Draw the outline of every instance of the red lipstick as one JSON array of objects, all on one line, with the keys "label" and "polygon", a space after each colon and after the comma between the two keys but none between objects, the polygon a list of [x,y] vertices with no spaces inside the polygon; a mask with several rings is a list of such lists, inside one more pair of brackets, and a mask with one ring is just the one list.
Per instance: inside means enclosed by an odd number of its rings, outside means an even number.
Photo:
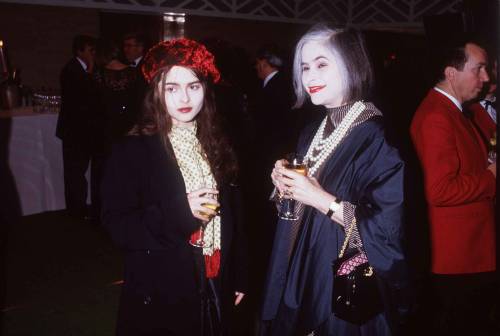
[{"label": "red lipstick", "polygon": [[183,108],[179,108],[178,111],[182,113],[188,113],[193,109],[190,107],[185,107]]},{"label": "red lipstick", "polygon": [[309,89],[309,93],[312,94],[313,94],[321,90],[325,87],[327,86],[325,85],[321,86],[310,86]]}]

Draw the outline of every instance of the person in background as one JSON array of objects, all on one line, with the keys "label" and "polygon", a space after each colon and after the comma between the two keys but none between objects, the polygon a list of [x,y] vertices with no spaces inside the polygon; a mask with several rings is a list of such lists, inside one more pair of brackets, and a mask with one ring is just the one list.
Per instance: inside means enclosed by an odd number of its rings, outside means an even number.
[{"label": "person in background", "polygon": [[108,144],[127,134],[138,121],[145,92],[146,86],[140,75],[135,69],[124,64],[119,59],[120,51],[117,45],[109,41],[103,41],[98,44],[96,58],[98,67],[94,75],[99,93],[99,102],[105,118],[105,123],[102,130]]},{"label": "person in background", "polygon": [[137,126],[125,137],[114,145],[106,165],[102,186],[103,209],[102,220],[113,240],[125,252],[125,272],[117,325],[117,335],[208,335],[231,334],[229,327],[231,310],[242,301],[246,289],[246,244],[241,229],[241,204],[237,184],[237,164],[233,151],[220,127],[213,97],[213,85],[221,78],[213,57],[202,44],[186,39],[175,39],[157,44],[146,55],[142,69],[150,87],[144,101],[143,115]]},{"label": "person in background", "polygon": [[123,38],[123,53],[127,62],[129,66],[140,69],[144,55],[145,51],[145,38],[143,34],[135,32],[126,34]]},{"label": "person in background", "polygon": [[[262,82],[262,86],[258,93],[254,116],[256,128],[257,140],[263,160],[260,160],[262,165],[267,169],[265,175],[268,176],[273,164],[277,157],[281,157],[287,153],[293,151],[297,133],[297,117],[295,112],[292,108],[293,100],[293,94],[292,81],[286,74],[284,69],[285,61],[279,48],[274,45],[268,45],[260,48],[256,56],[256,63],[255,67],[258,77]],[[270,190],[267,193],[269,196]]]},{"label": "person in background", "polygon": [[274,186],[269,179],[269,175],[277,158],[283,157],[294,150],[298,134],[296,110],[292,110],[293,98],[292,80],[286,70],[285,58],[281,49],[273,44],[261,46],[255,56],[255,68],[257,75],[261,82],[260,86],[257,90],[252,114],[254,122],[255,136],[253,151],[250,164],[252,168],[251,173],[252,182],[251,186],[255,215],[259,219],[252,221],[256,223],[251,227],[260,241],[263,247],[253,254],[260,271],[255,273],[254,277],[263,277],[255,282],[263,284],[265,275],[265,268],[272,246],[273,238],[276,227],[276,220],[274,204],[268,200]]},{"label": "person in background", "polygon": [[491,142],[494,138],[496,142],[497,114],[497,101],[496,97],[497,83],[497,59],[493,57],[489,59],[493,62],[489,72],[490,81],[485,86],[486,91],[482,96],[479,101],[472,104],[468,107],[472,114],[472,118],[476,126],[480,131],[484,141],[488,149],[492,150]]},{"label": "person in background", "polygon": [[[86,35],[78,35],[73,40],[73,57],[63,68],[60,77],[60,81],[62,101],[56,129],[56,136],[62,140],[63,156],[64,182],[66,209],[72,217],[88,219],[92,217],[98,217],[99,209],[99,198],[98,187],[99,173],[93,157],[96,148],[99,144],[99,140],[95,133],[102,123],[101,117],[98,112],[97,101],[97,91],[92,76],[95,66],[95,48],[96,42],[94,38]],[[87,198],[88,182],[85,175],[90,163],[91,169],[91,188],[92,216],[87,212]]]},{"label": "person in background", "polygon": [[[391,147],[385,139],[382,114],[369,100],[372,81],[372,71],[364,41],[359,32],[341,29],[333,29],[321,25],[314,27],[299,40],[296,47],[294,61],[294,83],[297,99],[296,106],[301,106],[308,97],[316,105],[323,105],[327,110],[327,115],[320,121],[307,126],[301,134],[296,151],[308,161],[308,173],[303,175],[285,167],[286,160],[277,160],[271,178],[281,196],[295,200],[295,219],[278,221],[265,290],[262,315],[264,335],[389,335],[398,328],[399,313],[404,314],[407,308],[401,294],[408,286],[409,279],[402,243],[403,209],[404,198],[403,185],[404,164],[395,148]],[[332,313],[332,294],[335,279],[331,264],[338,259],[347,232],[351,232],[353,239],[348,241],[349,249],[360,252],[363,260],[371,265],[380,290],[373,293],[374,297],[381,297],[384,304],[377,307],[370,319],[357,325],[342,319]],[[362,305],[375,303],[367,300]]]},{"label": "person in background", "polygon": [[464,104],[477,98],[489,78],[487,71],[487,54],[479,44],[463,39],[445,42],[434,58],[436,68],[437,82],[418,107],[411,124],[411,137],[422,167],[430,228],[431,250],[431,281],[433,289],[432,303],[436,319],[432,335],[484,335],[488,327],[488,317],[491,311],[495,291],[496,251],[494,211],[494,201],[496,193],[496,163],[489,164],[487,151],[479,132],[465,113]]}]

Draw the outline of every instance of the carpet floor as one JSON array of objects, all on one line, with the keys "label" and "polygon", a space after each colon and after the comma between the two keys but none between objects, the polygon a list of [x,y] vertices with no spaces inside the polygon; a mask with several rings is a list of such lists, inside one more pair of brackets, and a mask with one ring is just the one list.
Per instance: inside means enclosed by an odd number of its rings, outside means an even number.
[{"label": "carpet floor", "polygon": [[58,336],[113,335],[120,287],[122,261],[119,251],[114,248],[108,236],[102,228],[87,221],[70,219],[61,212],[51,212],[24,217],[18,225],[11,228],[8,241],[5,268],[5,279],[6,293],[2,311],[3,319],[0,334],[12,336],[39,335]]}]

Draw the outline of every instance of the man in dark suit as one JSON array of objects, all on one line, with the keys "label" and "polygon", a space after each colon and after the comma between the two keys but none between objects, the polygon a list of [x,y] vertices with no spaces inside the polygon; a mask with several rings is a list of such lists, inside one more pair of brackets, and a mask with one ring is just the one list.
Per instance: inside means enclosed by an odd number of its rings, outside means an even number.
[{"label": "man in dark suit", "polygon": [[487,61],[486,52],[478,44],[463,41],[444,49],[439,53],[438,82],[424,99],[416,112],[411,125],[411,134],[423,171],[430,226],[432,283],[435,290],[431,309],[437,309],[436,335],[462,335],[483,334],[492,305],[491,299],[495,290],[496,253],[494,207],[496,176],[496,164],[488,164],[486,147],[482,145],[482,139],[469,117],[464,113],[463,104],[476,98],[489,78],[486,71]]},{"label": "man in dark suit", "polygon": [[297,140],[297,117],[295,111],[292,110],[293,97],[292,80],[285,73],[283,69],[284,65],[284,61],[279,50],[276,46],[270,45],[261,48],[257,54],[255,67],[257,72],[257,76],[262,80],[262,87],[259,93],[255,114],[255,120],[258,142],[260,145],[259,150],[266,154],[264,162],[270,163],[269,172],[272,170],[272,166],[278,158],[283,158],[285,154],[294,151]]},{"label": "man in dark suit", "polygon": [[142,61],[145,53],[145,39],[143,35],[139,33],[127,33],[123,38],[123,53],[127,62],[128,62],[129,66],[138,68],[140,71],[140,66],[142,65]]},{"label": "man in dark suit", "polygon": [[482,134],[486,145],[489,149],[491,139],[495,137],[497,120],[497,109],[496,111],[497,103],[496,99],[497,79],[497,60],[494,58],[489,58],[492,60],[493,64],[492,68],[489,74],[490,76],[490,81],[487,86],[484,95],[478,102],[471,104],[469,108],[472,114],[473,121]]},{"label": "man in dark suit", "polygon": [[[65,195],[66,209],[71,216],[82,218],[89,218],[86,205],[88,185],[85,175],[90,162],[91,164],[91,194],[93,206],[98,206],[98,177],[97,160],[92,160],[100,138],[96,89],[92,79],[92,73],[94,69],[95,39],[89,36],[79,35],[73,39],[73,57],[64,67],[60,76],[62,103],[57,125],[56,136],[62,140],[63,154]],[[99,210],[94,207],[93,211],[97,217]]]},{"label": "man in dark suit", "polygon": [[143,59],[147,49],[146,46],[146,38],[144,34],[137,32],[132,32],[124,35],[123,40],[122,38],[123,55],[125,59],[124,63],[135,69],[139,75],[139,79],[142,81],[141,86],[147,87],[147,82],[143,76],[142,69]]},{"label": "man in dark suit", "polygon": [[248,194],[254,195],[252,199],[252,212],[250,222],[255,223],[249,231],[249,235],[254,235],[255,239],[259,239],[260,247],[253,252],[256,270],[253,274],[253,282],[260,284],[264,282],[265,268],[269,259],[276,222],[276,209],[273,203],[268,200],[273,188],[270,177],[275,161],[294,151],[297,141],[297,123],[295,111],[292,111],[293,96],[292,81],[284,72],[284,60],[281,52],[275,45],[268,45],[258,49],[255,60],[255,66],[257,77],[263,82],[257,92],[256,100],[251,108],[255,135],[255,139],[250,162],[252,179],[248,186],[249,190]]}]

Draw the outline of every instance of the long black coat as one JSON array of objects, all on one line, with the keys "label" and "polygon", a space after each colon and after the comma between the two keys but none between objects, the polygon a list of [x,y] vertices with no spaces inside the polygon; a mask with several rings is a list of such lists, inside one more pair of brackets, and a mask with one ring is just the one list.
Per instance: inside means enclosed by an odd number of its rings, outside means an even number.
[{"label": "long black coat", "polygon": [[[199,250],[188,243],[191,234],[199,228],[199,221],[192,216],[187,199],[183,178],[175,160],[168,155],[158,135],[152,136],[130,136],[115,145],[106,164],[102,187],[102,220],[114,242],[125,251],[125,275],[117,327],[117,335],[197,335],[199,330],[200,302],[198,281],[199,273],[195,266],[196,258],[200,258]],[[222,239],[220,279],[222,290],[223,308],[229,305],[229,301],[234,299],[234,290],[246,292],[245,279],[244,245],[241,240],[240,219],[241,206],[237,188],[226,185],[219,188],[221,208]]]}]

